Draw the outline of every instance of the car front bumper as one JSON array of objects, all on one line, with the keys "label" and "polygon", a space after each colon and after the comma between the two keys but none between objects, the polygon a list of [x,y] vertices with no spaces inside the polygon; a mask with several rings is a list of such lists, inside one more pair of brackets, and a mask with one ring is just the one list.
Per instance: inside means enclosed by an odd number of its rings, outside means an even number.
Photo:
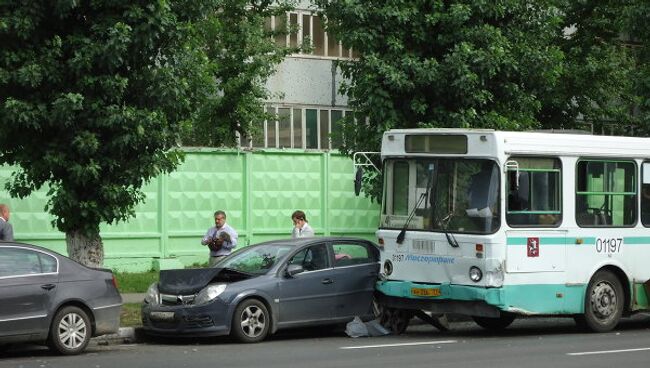
[{"label": "car front bumper", "polygon": [[215,336],[228,335],[230,332],[230,319],[228,316],[229,305],[218,298],[212,302],[205,305],[198,306],[188,305],[176,305],[172,306],[143,304],[141,311],[142,315],[143,330],[150,335],[170,336],[198,337],[200,336]]}]

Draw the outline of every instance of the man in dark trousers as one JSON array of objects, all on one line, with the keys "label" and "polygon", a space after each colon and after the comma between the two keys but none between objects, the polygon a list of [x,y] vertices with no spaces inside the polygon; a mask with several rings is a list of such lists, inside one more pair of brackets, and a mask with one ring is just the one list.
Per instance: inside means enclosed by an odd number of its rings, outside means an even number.
[{"label": "man in dark trousers", "polygon": [[10,217],[10,212],[9,207],[5,204],[0,204],[0,240],[9,241],[13,241],[14,239],[13,234],[13,230],[12,225],[8,222]]}]

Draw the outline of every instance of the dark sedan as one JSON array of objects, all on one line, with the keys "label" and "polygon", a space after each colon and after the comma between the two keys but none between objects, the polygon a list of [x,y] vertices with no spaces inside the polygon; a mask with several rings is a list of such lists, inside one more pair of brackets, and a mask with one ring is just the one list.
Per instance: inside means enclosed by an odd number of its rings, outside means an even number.
[{"label": "dark sedan", "polygon": [[0,241],[0,346],[12,343],[46,343],[54,350],[62,354],[71,355],[80,353],[86,348],[91,337],[116,332],[119,327],[119,322],[122,300],[116,286],[115,278],[110,270],[88,268],[58,253],[36,246],[18,243]]},{"label": "dark sedan", "polygon": [[372,242],[356,238],[329,237],[294,239],[268,242],[244,248],[224,259],[213,268],[160,271],[160,281],[149,288],[142,309],[143,327],[149,334],[175,336],[207,336],[230,335],[242,342],[257,342],[280,329],[296,327],[342,323],[350,320],[355,316],[366,318],[372,317],[372,300],[379,267],[379,250]]}]

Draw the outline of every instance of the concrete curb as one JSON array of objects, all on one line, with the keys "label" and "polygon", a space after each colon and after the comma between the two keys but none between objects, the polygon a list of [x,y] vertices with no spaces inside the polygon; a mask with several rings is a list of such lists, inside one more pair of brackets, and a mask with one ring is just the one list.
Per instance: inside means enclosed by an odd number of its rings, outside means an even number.
[{"label": "concrete curb", "polygon": [[144,334],[141,327],[120,327],[117,333],[113,334],[105,335],[101,336],[91,339],[91,344],[94,344],[102,346],[109,345],[126,344],[130,344],[142,342]]}]

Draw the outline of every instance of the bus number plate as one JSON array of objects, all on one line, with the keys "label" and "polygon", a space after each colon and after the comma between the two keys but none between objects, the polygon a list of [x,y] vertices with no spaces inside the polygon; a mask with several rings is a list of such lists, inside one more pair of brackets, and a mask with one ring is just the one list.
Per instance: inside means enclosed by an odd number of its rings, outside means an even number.
[{"label": "bus number plate", "polygon": [[415,296],[434,297],[440,296],[441,292],[439,288],[411,288],[411,294]]}]

